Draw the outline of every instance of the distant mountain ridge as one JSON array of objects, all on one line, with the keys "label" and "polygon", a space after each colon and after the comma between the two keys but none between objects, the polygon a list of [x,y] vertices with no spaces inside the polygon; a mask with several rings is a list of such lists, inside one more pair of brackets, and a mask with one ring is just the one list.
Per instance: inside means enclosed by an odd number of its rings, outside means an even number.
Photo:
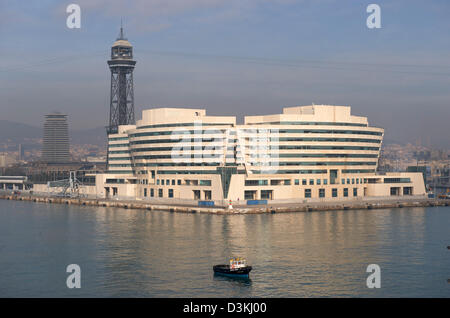
[{"label": "distant mountain ridge", "polygon": [[[42,139],[43,135],[43,128],[33,126],[26,124],[4,120],[0,120],[0,143],[4,143],[8,142],[29,144],[33,139]],[[69,136],[71,144],[81,144],[106,145],[106,140],[107,140],[105,127],[100,127],[82,130],[71,130],[69,126]]]}]

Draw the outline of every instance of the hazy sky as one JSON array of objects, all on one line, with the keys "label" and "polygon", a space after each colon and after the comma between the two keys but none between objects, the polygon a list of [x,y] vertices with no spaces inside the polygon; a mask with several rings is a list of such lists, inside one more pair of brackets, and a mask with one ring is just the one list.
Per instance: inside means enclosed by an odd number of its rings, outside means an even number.
[{"label": "hazy sky", "polygon": [[[350,105],[354,115],[367,116],[370,124],[386,128],[386,139],[415,142],[421,137],[422,143],[450,148],[450,0],[413,1],[277,0],[150,0],[126,1],[110,0],[32,1],[0,0],[0,118],[40,126],[46,113],[57,110],[68,114],[71,129],[94,128],[108,123],[110,74],[107,64],[111,46],[118,35],[122,17],[126,36],[133,45],[137,65],[134,73],[136,119],[140,118],[142,109],[162,106],[206,108],[210,115],[237,115],[240,122],[243,115],[280,113],[283,106],[318,104]],[[366,27],[367,5],[377,3],[381,8],[381,29],[370,29]],[[68,29],[66,8],[71,2],[81,6],[81,29]]]}]

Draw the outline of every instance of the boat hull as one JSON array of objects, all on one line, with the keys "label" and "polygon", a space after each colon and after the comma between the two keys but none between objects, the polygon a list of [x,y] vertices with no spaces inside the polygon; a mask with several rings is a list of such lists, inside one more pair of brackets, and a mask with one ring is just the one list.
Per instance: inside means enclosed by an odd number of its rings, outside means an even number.
[{"label": "boat hull", "polygon": [[213,268],[214,273],[220,275],[232,277],[248,277],[250,272],[253,268],[251,266],[247,266],[239,269],[231,270],[229,265],[214,265]]}]

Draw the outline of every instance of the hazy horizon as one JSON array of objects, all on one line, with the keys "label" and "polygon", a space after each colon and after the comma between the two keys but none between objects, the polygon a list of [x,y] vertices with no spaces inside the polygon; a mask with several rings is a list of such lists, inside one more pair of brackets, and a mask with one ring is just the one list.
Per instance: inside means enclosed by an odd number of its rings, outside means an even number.
[{"label": "hazy horizon", "polygon": [[375,1],[381,8],[381,29],[368,29],[366,6],[373,2],[324,0],[253,0],[244,1],[164,0],[124,2],[116,0],[82,0],[75,2],[81,6],[81,29],[67,29],[66,5],[55,1],[30,1],[25,3],[6,0],[0,3],[0,29],[2,58],[0,64],[1,119],[40,127],[46,113],[57,111],[67,114],[72,130],[90,129],[107,125],[108,120],[110,73],[106,62],[109,58],[111,45],[118,36],[121,17],[124,25],[125,35],[134,47],[134,56],[137,62],[134,74],[136,119],[140,118],[142,109],[157,107],[204,107],[209,115],[232,115],[242,121],[243,116],[280,113],[283,107],[316,104],[348,105],[352,107],[352,114],[367,117],[370,125],[385,128],[386,139],[414,143],[418,140],[436,147],[450,147],[448,120],[450,116],[450,37],[449,2],[441,0],[427,2],[415,1]]}]

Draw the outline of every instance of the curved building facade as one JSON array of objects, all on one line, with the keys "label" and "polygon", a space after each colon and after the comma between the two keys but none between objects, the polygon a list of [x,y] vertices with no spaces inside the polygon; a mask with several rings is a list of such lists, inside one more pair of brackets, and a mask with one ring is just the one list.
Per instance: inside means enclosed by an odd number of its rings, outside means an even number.
[{"label": "curved building facade", "polygon": [[118,133],[109,135],[108,148],[108,159],[109,177],[103,178],[106,195],[124,195],[145,198],[170,198],[204,200],[316,200],[351,199],[374,196],[424,195],[425,191],[421,174],[403,173],[380,175],[376,173],[384,132],[382,128],[370,126],[366,117],[353,116],[349,106],[312,105],[284,108],[282,114],[259,116],[246,116],[243,124],[237,125],[234,116],[207,116],[205,109],[163,108],[144,110],[141,119],[134,125],[119,126]]}]

